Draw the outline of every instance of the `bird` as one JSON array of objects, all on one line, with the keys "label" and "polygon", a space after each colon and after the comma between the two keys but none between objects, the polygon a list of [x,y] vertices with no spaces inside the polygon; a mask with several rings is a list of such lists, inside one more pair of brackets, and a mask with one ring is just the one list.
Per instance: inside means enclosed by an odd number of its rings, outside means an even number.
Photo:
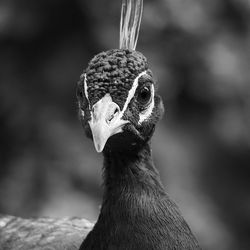
[{"label": "bird", "polygon": [[86,135],[93,140],[96,151],[103,153],[103,176],[104,190],[102,203],[99,216],[93,228],[88,234],[81,245],[80,250],[196,250],[201,249],[196,238],[181,214],[179,209],[166,192],[160,179],[159,173],[154,165],[151,146],[151,139],[157,124],[164,114],[164,106],[161,98],[157,91],[157,84],[146,57],[136,49],[143,8],[143,0],[123,0],[122,5],[120,28],[120,44],[119,49],[114,49],[102,52],[95,56],[89,63],[87,68],[80,78],[77,88],[77,96],[79,111],[79,116]]},{"label": "bird", "polygon": [[201,250],[198,242],[177,206],[166,192],[154,163],[152,153],[151,140],[158,122],[164,114],[164,106],[161,98],[157,91],[158,85],[150,68],[147,58],[140,52],[136,50],[136,46],[142,14],[143,0],[123,0],[120,28],[120,44],[119,49],[113,49],[99,53],[92,58],[77,84],[76,94],[80,120],[87,137],[91,139],[97,152],[103,154],[103,197],[99,216],[95,224],[79,218],[69,218],[55,219],[51,218],[27,219],[4,215],[0,215],[0,249],[7,250],[28,250],[32,249],[71,250],[77,249],[84,250]]},{"label": "bird", "polygon": [[146,58],[138,51],[126,49],[113,49],[96,55],[90,62],[78,85],[77,94],[81,119],[86,135],[92,139],[97,152],[102,152],[104,157],[103,169],[104,187],[103,199],[99,217],[93,228],[82,243],[80,250],[107,250],[111,249],[122,250],[130,250],[135,249],[139,250],[154,249],[161,250],[165,249],[174,250],[201,249],[190,228],[183,218],[178,208],[165,191],[160,179],[159,174],[154,165],[151,146],[150,142],[157,123],[164,113],[164,109],[161,97],[156,92],[157,86]]},{"label": "bird", "polygon": [[201,249],[198,244],[188,225],[183,218],[178,208],[165,191],[160,179],[159,174],[154,165],[150,140],[154,132],[156,124],[163,115],[164,109],[161,97],[156,93],[157,86],[152,73],[149,68],[147,60],[140,52],[126,49],[116,49],[99,53],[91,60],[85,73],[81,75],[77,88],[77,96],[79,108],[79,115],[86,135],[93,140],[97,152],[103,152],[104,158],[103,170],[104,186],[103,199],[99,217],[95,225],[84,219],[76,218],[68,218],[56,219],[51,218],[25,219],[12,216],[0,215],[0,250],[29,250],[33,249],[68,250],[78,249],[83,250],[152,250],[195,250]]}]

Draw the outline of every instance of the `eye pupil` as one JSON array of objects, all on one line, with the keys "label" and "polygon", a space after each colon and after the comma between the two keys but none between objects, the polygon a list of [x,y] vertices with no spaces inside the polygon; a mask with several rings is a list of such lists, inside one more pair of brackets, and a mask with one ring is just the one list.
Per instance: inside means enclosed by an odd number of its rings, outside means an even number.
[{"label": "eye pupil", "polygon": [[140,90],[140,91],[138,95],[138,101],[142,103],[143,104],[145,104],[150,100],[151,96],[150,88],[145,86]]},{"label": "eye pupil", "polygon": [[143,99],[147,99],[149,94],[149,90],[147,89],[143,89],[141,92],[141,98]]}]

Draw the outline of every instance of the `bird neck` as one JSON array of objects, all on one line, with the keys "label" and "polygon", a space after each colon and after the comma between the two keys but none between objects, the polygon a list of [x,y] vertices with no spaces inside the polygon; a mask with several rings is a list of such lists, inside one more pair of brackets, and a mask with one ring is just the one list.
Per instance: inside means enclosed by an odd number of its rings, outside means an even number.
[{"label": "bird neck", "polygon": [[182,217],[178,209],[165,192],[160,181],[158,173],[153,164],[152,155],[149,142],[137,150],[131,150],[128,152],[121,152],[109,150],[104,150],[104,185],[105,187],[103,201],[99,217],[93,229],[89,234],[81,246],[80,250],[129,249],[160,249],[199,250],[198,245],[188,226]]},{"label": "bird neck", "polygon": [[150,142],[147,142],[139,148],[125,152],[113,151],[109,151],[104,153],[104,200],[109,199],[107,198],[117,196],[122,198],[122,195],[126,195],[126,193],[131,193],[129,194],[137,193],[137,197],[140,197],[137,192],[145,192],[149,194],[153,193],[158,195],[165,194],[165,192],[160,180],[158,171],[155,168],[153,163],[152,152],[150,145]]}]

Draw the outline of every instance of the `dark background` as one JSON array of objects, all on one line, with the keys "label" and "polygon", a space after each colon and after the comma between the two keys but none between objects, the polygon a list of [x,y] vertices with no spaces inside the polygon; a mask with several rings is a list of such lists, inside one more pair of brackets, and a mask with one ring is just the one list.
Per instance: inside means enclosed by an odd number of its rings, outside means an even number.
[{"label": "dark background", "polygon": [[[250,67],[250,2],[246,0],[198,0],[146,0],[140,35],[137,50],[141,51],[148,59],[160,86],[159,91],[165,101],[166,113],[155,134],[153,141],[154,158],[168,192],[178,205],[205,250],[250,250]],[[78,0],[1,0],[0,5],[0,212],[26,217],[37,216],[81,216],[94,221],[97,217],[102,194],[101,181],[101,171],[102,157],[95,152],[92,143],[85,137],[77,116],[75,92],[76,84],[82,71],[86,67],[89,60],[98,52],[118,47],[119,36],[120,0],[94,0],[90,1]]]}]

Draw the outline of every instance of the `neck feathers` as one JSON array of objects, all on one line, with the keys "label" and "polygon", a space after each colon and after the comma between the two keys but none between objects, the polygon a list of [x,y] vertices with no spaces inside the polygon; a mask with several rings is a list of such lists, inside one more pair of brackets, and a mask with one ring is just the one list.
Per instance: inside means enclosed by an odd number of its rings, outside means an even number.
[{"label": "neck feathers", "polygon": [[195,238],[184,220],[175,204],[169,198],[165,192],[160,181],[158,172],[154,168],[150,146],[147,142],[142,148],[126,153],[121,153],[109,151],[104,152],[104,184],[105,188],[101,211],[97,222],[81,246],[81,250],[103,250],[112,249],[123,250],[127,249],[148,250],[150,249],[163,250],[167,249],[172,250],[176,249],[181,250],[196,250],[200,249]]},{"label": "neck feathers", "polygon": [[129,151],[126,153],[115,152],[109,151],[104,153],[104,177],[105,195],[109,195],[110,192],[114,192],[125,191],[132,193],[141,189],[148,192],[153,191],[151,192],[157,193],[157,192],[165,194],[163,187],[160,180],[158,171],[155,169],[152,158],[152,154],[149,142],[147,142],[143,147]]}]

